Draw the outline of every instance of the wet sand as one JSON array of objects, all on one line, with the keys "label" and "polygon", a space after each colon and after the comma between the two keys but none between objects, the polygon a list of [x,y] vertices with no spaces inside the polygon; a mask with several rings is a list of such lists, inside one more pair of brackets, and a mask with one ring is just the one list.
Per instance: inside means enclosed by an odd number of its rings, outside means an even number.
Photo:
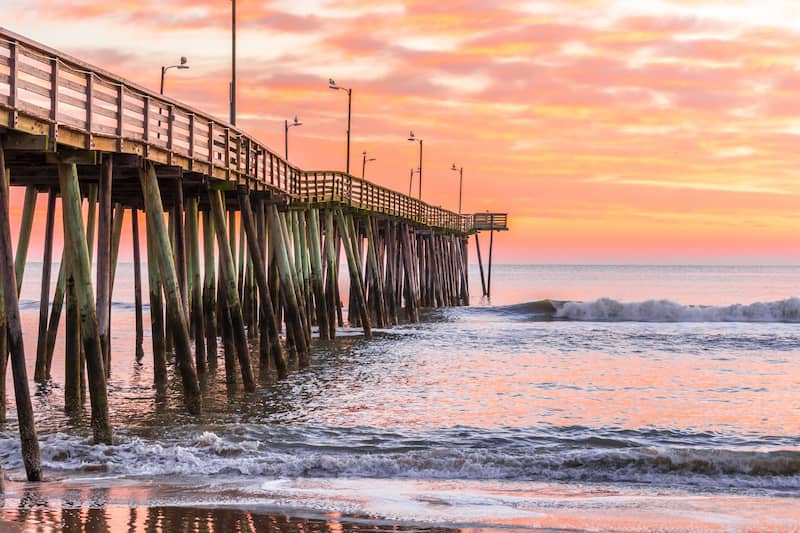
[{"label": "wet sand", "polygon": [[35,484],[12,481],[8,483],[0,518],[0,533],[22,531],[151,532],[333,532],[377,531],[428,532],[587,531],[641,532],[646,531],[797,531],[800,512],[793,497],[760,497],[678,493],[635,489],[620,491],[597,485],[540,485],[528,491],[515,491],[520,504],[519,508],[502,510],[494,509],[479,519],[464,508],[461,517],[443,500],[428,499],[417,502],[428,507],[429,521],[409,522],[358,514],[350,514],[298,507],[278,507],[264,499],[249,497],[230,485],[219,486],[219,492],[197,491],[191,485],[178,483],[171,485],[126,481],[82,483],[71,481]]}]

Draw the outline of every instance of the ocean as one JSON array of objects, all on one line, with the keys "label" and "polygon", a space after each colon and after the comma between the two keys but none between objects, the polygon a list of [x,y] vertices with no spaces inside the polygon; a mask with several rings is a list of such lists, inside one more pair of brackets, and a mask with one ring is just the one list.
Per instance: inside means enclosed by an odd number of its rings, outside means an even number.
[{"label": "ocean", "polygon": [[[167,396],[158,396],[153,386],[149,331],[145,328],[145,357],[137,362],[134,352],[132,266],[121,263],[114,292],[110,402],[114,445],[91,446],[88,419],[71,419],[63,414],[63,338],[58,343],[51,384],[33,389],[46,483],[25,483],[14,421],[0,431],[0,458],[7,480],[1,519],[10,527],[41,530],[76,529],[118,531],[303,531],[404,530],[529,531],[533,530],[800,531],[800,267],[496,265],[492,272],[492,302],[481,300],[478,270],[471,268],[472,306],[425,311],[420,323],[375,331],[374,339],[363,340],[358,329],[344,329],[335,341],[315,343],[311,366],[249,394],[225,383],[224,368],[203,378],[205,413],[197,418],[184,413],[179,376],[172,376]],[[26,274],[21,303],[30,376],[35,359],[39,265],[33,263]]]}]

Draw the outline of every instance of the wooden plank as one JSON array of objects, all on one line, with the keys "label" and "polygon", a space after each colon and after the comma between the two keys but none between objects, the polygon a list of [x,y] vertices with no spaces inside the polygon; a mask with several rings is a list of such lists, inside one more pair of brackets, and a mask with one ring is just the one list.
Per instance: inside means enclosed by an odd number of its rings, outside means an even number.
[{"label": "wooden plank", "polygon": [[59,91],[59,101],[60,103],[72,106],[82,110],[84,110],[86,106],[86,102],[85,99],[72,96],[68,95],[61,91]]},{"label": "wooden plank", "polygon": [[118,109],[118,101],[116,93],[117,88],[112,86],[102,86],[105,88],[112,89],[116,92],[113,94],[108,94],[101,91],[97,90],[101,84],[95,82],[95,91],[93,95],[94,100],[106,103],[112,105],[116,109]]},{"label": "wooden plank", "polygon": [[[24,62],[19,60],[17,67],[18,72],[27,74],[35,78],[49,83],[51,80],[51,74],[49,71]],[[28,57],[26,54],[22,53],[19,57]]]},{"label": "wooden plank", "polygon": [[61,76],[59,83],[59,88],[75,92],[76,94],[85,95],[86,85],[86,79],[78,72],[73,71],[61,64],[61,70],[63,74],[74,76],[74,80],[66,76]]},{"label": "wooden plank", "polygon": [[28,80],[21,79],[17,81],[17,86],[18,90],[24,90],[32,93],[50,99],[50,89],[47,87],[28,81]]},{"label": "wooden plank", "polygon": [[40,118],[48,119],[50,114],[50,109],[39,105],[24,101],[17,100],[16,109],[20,112],[24,112]]},{"label": "wooden plank", "polygon": [[[93,114],[114,120],[116,122],[118,114],[116,110],[109,109],[101,106],[93,106]],[[110,131],[116,131],[114,128]]]}]

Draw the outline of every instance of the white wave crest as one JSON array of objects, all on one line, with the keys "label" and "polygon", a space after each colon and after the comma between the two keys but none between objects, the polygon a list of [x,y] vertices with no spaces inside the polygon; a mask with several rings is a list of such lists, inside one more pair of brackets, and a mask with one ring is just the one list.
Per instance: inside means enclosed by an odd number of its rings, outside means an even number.
[{"label": "white wave crest", "polygon": [[556,306],[555,318],[586,321],[674,322],[800,322],[800,298],[793,297],[787,299],[771,302],[758,302],[746,305],[740,304],[725,306],[703,306],[683,305],[667,300],[654,300],[627,303],[608,298],[603,298],[589,302],[565,302]]},{"label": "white wave crest", "polygon": [[[800,451],[776,450],[770,452],[710,449],[638,446],[626,448],[597,447],[565,449],[547,449],[522,446],[509,448],[433,447],[411,451],[377,453],[294,445],[281,450],[259,440],[250,439],[234,441],[224,435],[205,431],[185,436],[187,444],[170,443],[127,436],[117,439],[114,445],[91,445],[88,439],[60,433],[42,436],[42,462],[45,469],[82,476],[99,474],[103,477],[254,476],[276,479],[295,478],[339,478],[487,480],[617,481],[746,488],[800,489]],[[16,439],[7,439],[0,443],[0,458],[15,476],[21,476],[23,468]]]}]

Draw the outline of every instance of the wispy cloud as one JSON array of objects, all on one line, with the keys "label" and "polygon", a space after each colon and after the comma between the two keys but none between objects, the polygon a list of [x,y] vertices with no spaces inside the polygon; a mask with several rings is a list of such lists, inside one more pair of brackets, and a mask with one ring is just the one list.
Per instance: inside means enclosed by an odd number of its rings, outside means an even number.
[{"label": "wispy cloud", "polygon": [[[647,220],[650,234],[677,248],[710,209],[772,232],[773,237],[737,231],[743,249],[757,242],[796,250],[778,229],[788,224],[787,236],[800,230],[795,212],[800,186],[797,178],[800,93],[800,4],[793,0],[605,0],[497,2],[462,0],[437,3],[418,0],[238,0],[240,124],[280,151],[283,145],[283,119],[299,114],[305,125],[291,131],[290,156],[304,167],[343,168],[347,105],[342,93],[327,89],[328,76],[353,89],[353,167],[363,149],[378,158],[370,167],[371,176],[383,184],[407,191],[409,167],[416,165],[417,147],[405,141],[409,129],[425,139],[423,196],[433,203],[454,207],[456,186],[450,164],[465,166],[465,209],[504,209],[522,214],[546,208],[589,213],[599,204],[629,203],[629,212],[610,210],[592,220],[596,238],[635,248],[643,240],[620,229],[633,211]],[[0,6],[2,25],[155,88],[160,66],[186,54],[192,69],[168,74],[169,94],[224,117],[227,109],[230,43],[230,2],[214,0],[74,0],[20,0]],[[545,229],[558,237],[548,247],[579,246],[581,229],[566,214],[550,217]],[[503,238],[522,250],[527,234],[513,233]],[[693,216],[676,222],[661,214],[689,210]],[[704,253],[715,253],[712,241]]]}]

